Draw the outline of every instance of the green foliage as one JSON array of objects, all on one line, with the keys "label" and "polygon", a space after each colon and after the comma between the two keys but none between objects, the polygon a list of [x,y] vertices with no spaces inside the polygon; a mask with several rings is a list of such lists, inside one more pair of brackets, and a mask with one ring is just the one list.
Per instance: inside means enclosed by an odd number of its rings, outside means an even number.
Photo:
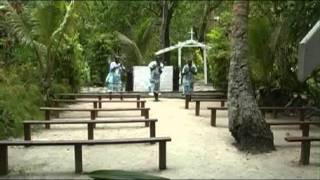
[{"label": "green foliage", "polygon": [[24,70],[28,68],[25,66],[15,69],[14,68],[10,69],[10,73],[0,69],[0,133],[0,139],[12,136],[16,137],[22,134],[23,128],[22,121],[29,119],[39,119],[43,116],[38,107],[43,104],[43,100],[41,95],[41,91],[38,85],[30,82],[32,82],[34,77],[30,76],[24,76],[26,72],[22,72],[19,70]]},{"label": "green foliage", "polygon": [[[214,87],[217,88],[226,89],[227,87],[227,83],[229,64],[230,61],[231,45],[226,33],[226,28],[223,26],[216,26],[207,34],[208,40],[208,42],[211,47],[208,57],[209,61],[209,67],[208,65],[209,73],[209,77],[211,77],[213,84]],[[231,20],[231,18],[230,13],[226,13],[221,15],[223,21],[227,22]]]},{"label": "green foliage", "polygon": [[96,180],[109,179],[121,180],[126,179],[148,179],[169,179],[158,176],[149,175],[144,173],[131,171],[115,170],[98,170],[88,173],[88,174],[90,177]]}]

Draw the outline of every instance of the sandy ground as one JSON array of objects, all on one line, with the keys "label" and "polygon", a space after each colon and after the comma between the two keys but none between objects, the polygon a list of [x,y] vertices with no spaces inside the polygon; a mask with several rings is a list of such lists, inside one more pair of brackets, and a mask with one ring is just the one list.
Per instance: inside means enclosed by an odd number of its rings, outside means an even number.
[{"label": "sandy ground", "polygon": [[[300,153],[300,143],[285,143],[284,138],[287,134],[301,136],[301,131],[296,127],[272,127],[275,139],[276,150],[270,153],[255,155],[240,152],[232,145],[234,141],[227,128],[227,112],[221,111],[217,113],[217,128],[209,125],[210,112],[206,110],[206,106],[215,105],[219,107],[219,103],[201,103],[201,113],[199,117],[194,116],[194,104],[190,104],[190,110],[184,109],[184,99],[162,99],[159,103],[147,98],[146,106],[151,108],[150,118],[159,118],[156,125],[157,131],[156,136],[170,136],[173,140],[167,144],[167,170],[158,171],[158,145],[143,144],[87,146],[83,146],[83,168],[85,172],[101,169],[112,169],[133,170],[175,179],[219,179],[226,178],[247,179],[251,178],[258,179],[320,179],[320,143],[312,143],[310,165],[304,166],[298,164]],[[72,146],[62,146],[60,147],[9,147],[9,163],[10,175],[1,178],[30,178],[53,179],[65,178],[88,179],[86,175],[74,175],[74,154]],[[97,125],[95,132],[95,139],[104,139],[137,137],[149,137],[149,129],[142,124],[129,124]],[[87,131],[85,125],[55,125],[49,130],[42,130],[31,133],[34,140],[87,139]],[[115,113],[107,112],[99,114],[110,117],[139,118],[139,112]],[[89,113],[65,112],[60,117],[76,117],[89,118]],[[102,104],[106,107],[135,107],[134,103],[123,104],[113,103],[111,104]],[[312,127],[310,135],[319,136],[320,132],[318,127]],[[71,107],[91,107],[91,104],[81,103]],[[272,119],[270,114],[267,119]]]}]

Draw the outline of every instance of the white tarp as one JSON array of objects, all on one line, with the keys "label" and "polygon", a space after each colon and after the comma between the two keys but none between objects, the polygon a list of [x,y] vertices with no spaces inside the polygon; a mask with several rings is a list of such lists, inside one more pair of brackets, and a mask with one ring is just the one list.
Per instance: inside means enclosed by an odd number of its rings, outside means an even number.
[{"label": "white tarp", "polygon": [[319,20],[316,24],[307,34],[302,40],[299,44],[299,52],[298,65],[298,69],[297,73],[299,81],[304,81],[310,74],[320,63],[320,22]]},{"label": "white tarp", "polygon": [[[134,66],[133,69],[133,89],[134,91],[147,92],[148,90],[150,75],[150,70],[148,66]],[[165,66],[161,75],[160,84],[160,91],[169,91],[167,92],[173,91],[173,66]]]}]

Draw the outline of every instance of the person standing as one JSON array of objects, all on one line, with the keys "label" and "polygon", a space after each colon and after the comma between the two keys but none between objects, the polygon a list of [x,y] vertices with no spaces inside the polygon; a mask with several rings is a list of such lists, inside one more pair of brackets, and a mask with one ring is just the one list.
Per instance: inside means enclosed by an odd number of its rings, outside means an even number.
[{"label": "person standing", "polygon": [[109,73],[106,79],[107,87],[109,92],[117,92],[121,91],[122,87],[121,76],[122,71],[126,69],[125,68],[120,62],[120,57],[116,55],[114,59],[115,60],[110,63]]},{"label": "person standing", "polygon": [[151,73],[150,80],[149,91],[149,95],[154,95],[156,97],[158,96],[160,88],[160,77],[162,73],[164,66],[162,62],[160,61],[160,57],[155,57],[155,60],[149,63],[148,67],[149,67]]},{"label": "person standing", "polygon": [[197,71],[197,69],[195,65],[193,64],[191,59],[188,59],[186,66],[185,64],[182,71],[183,81],[183,94],[190,94],[193,90],[194,79],[194,75],[196,75]]}]

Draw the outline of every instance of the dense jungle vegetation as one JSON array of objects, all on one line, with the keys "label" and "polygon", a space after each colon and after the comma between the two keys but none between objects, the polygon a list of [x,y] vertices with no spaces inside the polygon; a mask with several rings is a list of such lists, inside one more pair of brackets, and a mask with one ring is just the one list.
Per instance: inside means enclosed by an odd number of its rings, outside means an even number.
[{"label": "dense jungle vegetation", "polygon": [[[194,30],[196,39],[211,46],[208,59],[209,78],[214,87],[226,89],[231,47],[230,26],[232,18],[232,1],[175,1],[171,0],[151,1],[20,1],[4,1],[0,1],[0,138],[20,135],[22,131],[21,120],[42,118],[39,107],[50,103],[48,99],[58,92],[77,92],[81,86],[103,86],[111,56],[119,52],[123,58],[125,66],[130,70],[133,65],[146,65],[151,59],[154,52],[160,49],[188,39],[190,28]],[[251,77],[259,105],[312,105],[320,107],[320,69],[318,68],[303,82],[299,82],[296,75],[299,43],[306,34],[319,19],[320,15],[320,1],[286,1],[275,0],[271,1],[250,1],[249,27],[250,67]],[[193,55],[201,73],[202,65],[201,50],[184,49],[184,57]],[[177,67],[177,53],[168,53],[164,57],[165,64]]]}]

